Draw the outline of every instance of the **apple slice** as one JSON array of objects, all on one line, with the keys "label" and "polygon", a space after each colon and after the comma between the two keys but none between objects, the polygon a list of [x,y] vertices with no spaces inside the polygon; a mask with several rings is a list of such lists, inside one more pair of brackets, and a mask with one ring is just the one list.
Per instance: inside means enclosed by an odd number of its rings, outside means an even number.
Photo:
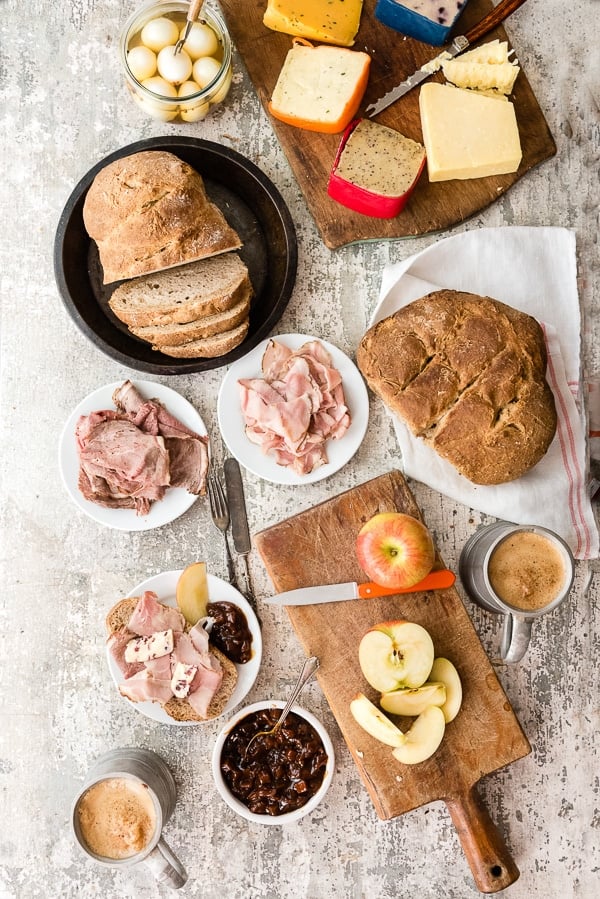
[{"label": "apple slice", "polygon": [[176,586],[176,603],[188,623],[193,626],[202,618],[207,615],[207,604],[209,600],[206,562],[196,562],[186,567],[180,576]]},{"label": "apple slice", "polygon": [[428,707],[432,705],[443,707],[446,701],[446,688],[442,682],[427,682],[420,687],[416,688],[403,688],[381,694],[380,705],[386,712],[401,716],[418,716]]},{"label": "apple slice", "polygon": [[387,693],[401,687],[420,687],[428,679],[434,659],[434,646],[429,634],[421,625],[403,620],[396,620],[381,623],[371,628],[363,637],[359,645],[359,663],[364,676],[371,686],[382,693]]},{"label": "apple slice", "polygon": [[359,563],[370,579],[380,585],[392,588],[408,588],[422,580],[432,569],[435,558],[435,550],[431,534],[421,521],[407,514],[396,512],[383,512],[375,515],[365,523],[359,532],[356,542],[356,552]]},{"label": "apple slice", "polygon": [[446,692],[446,701],[441,707],[447,723],[453,720],[457,715],[462,703],[462,685],[460,677],[454,665],[447,658],[439,657],[434,660],[430,676],[432,680],[439,681],[445,686]]},{"label": "apple slice", "polygon": [[443,712],[439,706],[430,706],[419,715],[409,730],[404,734],[405,740],[402,745],[392,749],[392,753],[397,760],[404,764],[409,765],[417,764],[431,757],[437,750],[443,738],[445,729],[445,720]]},{"label": "apple slice", "polygon": [[350,710],[357,723],[368,733],[378,741],[392,747],[401,747],[406,739],[404,735],[364,694],[360,693],[350,702]]}]

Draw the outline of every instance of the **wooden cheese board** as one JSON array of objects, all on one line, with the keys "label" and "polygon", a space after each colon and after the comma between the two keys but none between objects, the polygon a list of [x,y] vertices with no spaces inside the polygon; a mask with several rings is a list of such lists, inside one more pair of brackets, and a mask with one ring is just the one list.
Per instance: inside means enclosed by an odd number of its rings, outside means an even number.
[{"label": "wooden cheese board", "polygon": [[[377,239],[411,237],[444,230],[462,222],[494,202],[532,168],[555,154],[556,146],[525,73],[521,71],[516,82],[513,96],[523,154],[519,169],[514,174],[467,180],[455,180],[430,184],[425,171],[405,209],[393,219],[372,218],[349,210],[327,195],[327,182],[341,136],[305,131],[271,118],[273,127],[282,146],[326,247],[334,249],[353,242]],[[360,27],[353,49],[368,52],[372,59],[369,83],[363,102],[363,110],[422,65],[436,56],[441,49],[404,36],[379,22],[374,16],[375,0],[364,0]],[[262,24],[267,1],[240,3],[236,0],[220,0],[232,38],[265,109],[292,41],[292,36],[274,32]],[[420,88],[415,88],[376,117],[376,121],[422,143],[422,133],[418,101]],[[490,0],[470,0],[457,25],[456,32],[462,34],[494,7]],[[498,27],[479,42],[508,39],[503,27]],[[443,76],[437,73],[432,79],[444,82]]]},{"label": "wooden cheese board", "polygon": [[[504,842],[477,794],[476,785],[483,776],[529,754],[530,747],[455,587],[430,593],[292,607],[286,607],[290,621],[307,655],[315,655],[320,659],[319,681],[380,818],[388,820],[438,799],[446,803],[477,885],[482,892],[495,892],[515,881],[520,874]],[[360,638],[373,624],[400,617],[424,625],[432,637],[437,655],[448,657],[459,671],[463,686],[463,705],[457,717],[447,727],[441,746],[429,760],[414,766],[404,766],[394,760],[389,747],[377,742],[360,728],[351,715],[348,704],[361,691],[374,701],[378,698],[360,671],[357,651]],[[301,587],[367,580],[356,561],[355,540],[361,525],[378,512],[395,510],[422,517],[402,473],[393,470],[256,534],[253,539],[277,592]]]}]

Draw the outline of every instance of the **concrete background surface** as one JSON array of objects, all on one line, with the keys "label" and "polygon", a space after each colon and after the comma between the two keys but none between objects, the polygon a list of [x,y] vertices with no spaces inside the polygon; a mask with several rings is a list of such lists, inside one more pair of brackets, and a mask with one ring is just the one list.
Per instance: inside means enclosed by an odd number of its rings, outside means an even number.
[{"label": "concrete background surface", "polygon": [[[127,0],[0,1],[0,124],[1,442],[1,551],[0,898],[5,899],[166,896],[142,867],[123,874],[103,869],[82,857],[69,832],[69,808],[91,762],[106,750],[131,744],[154,749],[170,764],[180,797],[165,834],[191,875],[181,895],[213,899],[389,899],[408,895],[431,899],[467,899],[478,894],[444,805],[434,804],[387,823],[379,821],[317,683],[308,686],[302,701],[326,723],[338,752],[335,778],[325,801],[312,815],[286,828],[252,826],[235,816],[214,792],[208,761],[220,721],[185,730],[155,724],[134,711],[116,695],[104,657],[103,617],[112,604],[145,577],[204,557],[214,575],[226,575],[222,539],[212,526],[206,501],[198,501],[182,518],[152,532],[130,533],[103,528],[78,511],[63,488],[57,466],[57,444],[64,421],[82,398],[101,385],[137,375],[103,355],[78,331],[61,304],[53,274],[53,240],[60,213],[75,184],[103,155],[152,135],[184,134],[218,141],[248,157],[269,176],[283,195],[298,230],[299,266],[295,291],[276,332],[315,333],[353,355],[376,301],[382,267],[430,246],[438,237],[350,246],[332,253],[323,246],[271,126],[236,54],[234,84],[227,102],[201,124],[181,126],[146,120],[127,95],[119,69],[118,34],[136,4]],[[480,791],[522,874],[508,892],[511,898],[598,896],[600,862],[600,755],[598,562],[579,565],[574,599],[541,622],[526,660],[510,668],[498,665],[498,674],[533,748],[530,756],[484,779]],[[557,143],[558,155],[527,175],[493,206],[455,230],[507,225],[562,225],[576,231],[586,378],[600,372],[599,220],[600,66],[597,0],[529,0],[506,26]],[[253,532],[401,464],[391,425],[379,401],[371,397],[370,429],[354,460],[327,481],[299,488],[277,486],[244,472],[250,527]],[[249,700],[286,696],[303,658],[283,610],[263,607],[265,659]],[[454,568],[465,540],[485,518],[413,482],[412,487],[447,565]],[[216,400],[224,369],[160,381],[178,390],[200,411],[222,455],[217,435]],[[465,601],[490,657],[497,653],[498,620]],[[260,602],[272,589],[256,551],[249,559]]]}]

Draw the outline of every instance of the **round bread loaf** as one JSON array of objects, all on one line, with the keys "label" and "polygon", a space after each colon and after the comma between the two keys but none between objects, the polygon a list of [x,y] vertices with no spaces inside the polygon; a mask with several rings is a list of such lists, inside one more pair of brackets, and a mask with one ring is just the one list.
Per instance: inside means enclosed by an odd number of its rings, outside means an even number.
[{"label": "round bread loaf", "polygon": [[86,195],[83,211],[84,224],[89,235],[97,243],[105,284],[158,271],[239,248],[241,241],[222,213],[207,197],[202,178],[191,166],[170,152],[150,150],[132,154],[109,163],[96,175]]},{"label": "round bread loaf", "polygon": [[370,388],[405,422],[415,436],[420,437],[474,484],[489,485],[504,483],[522,476],[544,456],[555,434],[557,420],[553,394],[545,379],[547,357],[543,332],[536,319],[489,297],[442,289],[413,302],[371,327],[364,336],[357,351],[357,363]]}]

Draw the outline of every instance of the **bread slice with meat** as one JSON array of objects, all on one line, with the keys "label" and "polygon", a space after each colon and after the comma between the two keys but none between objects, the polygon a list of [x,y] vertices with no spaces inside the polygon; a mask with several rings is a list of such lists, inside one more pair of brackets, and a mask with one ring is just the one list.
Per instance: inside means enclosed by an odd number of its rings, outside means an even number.
[{"label": "bread slice with meat", "polygon": [[175,324],[186,324],[208,316],[218,314],[231,309],[252,294],[252,287],[246,265],[237,253],[228,253],[221,256],[199,261],[128,281],[116,288],[109,301],[110,308],[117,318],[132,328],[154,327]]},{"label": "bread slice with meat", "polygon": [[84,201],[83,218],[86,231],[97,244],[105,284],[154,272],[237,249],[242,245],[239,236],[220,210],[207,196],[203,179],[190,165],[175,155],[164,151],[152,150],[139,152],[113,161],[100,170],[91,184]]},{"label": "bread slice with meat", "polygon": [[[199,721],[212,719],[221,715],[236,687],[238,676],[236,665],[215,646],[210,645],[210,651],[220,662],[223,673],[223,678],[219,689],[208,706],[208,713],[206,719],[200,717],[191,707],[186,699],[179,699],[174,696],[166,703],[162,707],[167,714],[176,721]],[[109,611],[105,620],[107,631],[109,637],[127,628],[131,617],[140,597],[124,598],[115,604]],[[189,624],[185,630],[190,629]]]}]

